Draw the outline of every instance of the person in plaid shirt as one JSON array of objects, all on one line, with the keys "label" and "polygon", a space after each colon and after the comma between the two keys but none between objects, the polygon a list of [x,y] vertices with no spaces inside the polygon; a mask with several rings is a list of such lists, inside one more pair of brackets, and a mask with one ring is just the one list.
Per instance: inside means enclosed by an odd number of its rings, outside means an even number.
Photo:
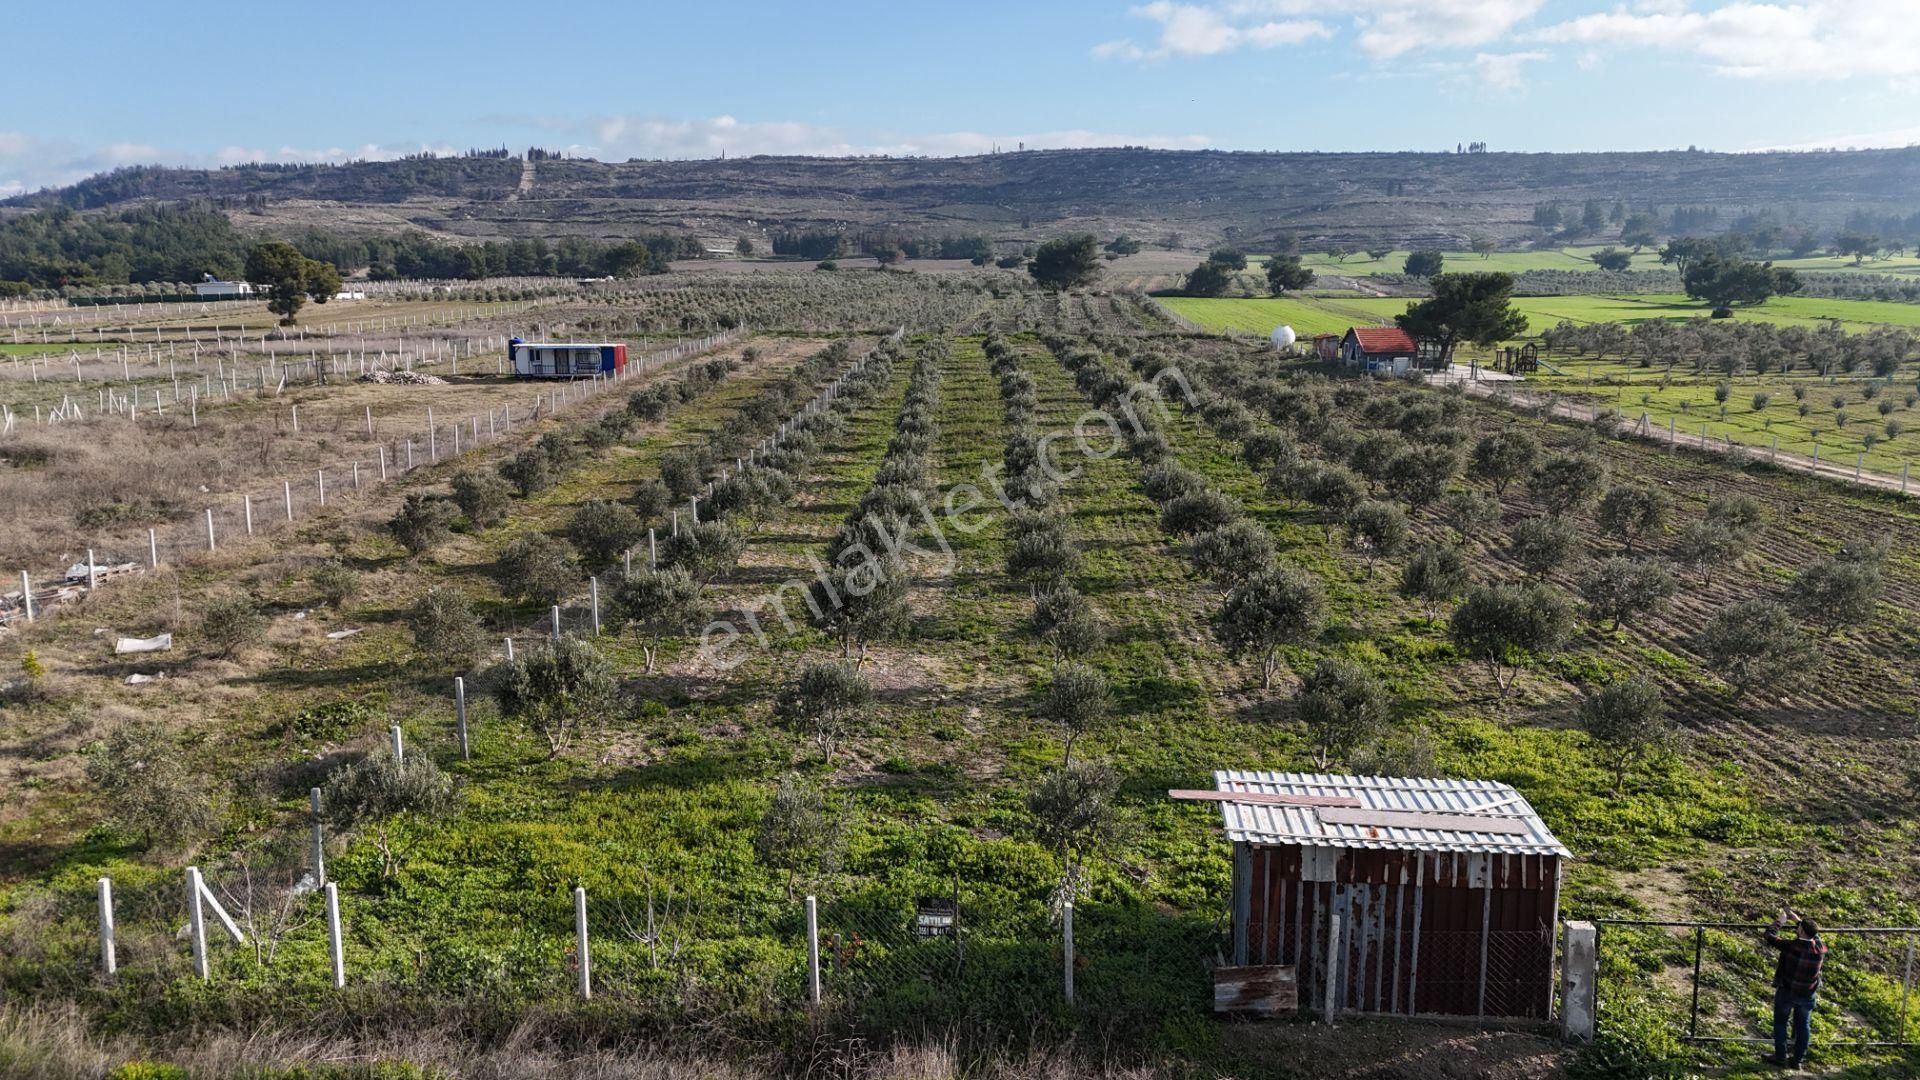
[{"label": "person in plaid shirt", "polygon": [[[1800,1066],[1806,1054],[1810,1037],[1810,1022],[1828,948],[1818,936],[1818,928],[1814,921],[1784,909],[1762,939],[1779,953],[1774,974],[1773,1033],[1775,1053],[1764,1060],[1771,1064],[1793,1068]],[[1797,936],[1787,937],[1780,933],[1790,921],[1797,921]],[[1792,1046],[1788,1045],[1788,1022],[1792,1025]]]}]

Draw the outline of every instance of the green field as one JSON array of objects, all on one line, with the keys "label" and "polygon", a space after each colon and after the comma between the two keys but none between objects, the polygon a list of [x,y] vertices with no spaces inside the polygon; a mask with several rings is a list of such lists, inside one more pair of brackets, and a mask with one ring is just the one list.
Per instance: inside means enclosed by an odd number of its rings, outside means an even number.
[{"label": "green field", "polygon": [[[1411,302],[1404,297],[1386,297],[1214,299],[1168,297],[1159,301],[1168,309],[1210,330],[1266,334],[1282,321],[1290,324],[1302,335],[1343,332],[1349,325],[1388,322]],[[1517,297],[1512,303],[1529,318],[1529,330],[1536,333],[1565,319],[1576,323],[1613,322],[1632,324],[1654,319],[1681,321],[1706,316],[1707,308],[1680,295]],[[1920,327],[1920,305],[1883,301],[1781,296],[1757,307],[1738,308],[1734,319],[1813,328],[1827,321],[1840,321],[1847,329],[1867,329],[1877,326]]]},{"label": "green field", "polygon": [[[1519,272],[1534,270],[1590,271],[1596,268],[1589,256],[1608,244],[1533,251],[1501,251],[1484,257],[1469,251],[1443,252],[1447,269]],[[1346,276],[1366,276],[1402,273],[1409,251],[1395,250],[1381,260],[1373,260],[1362,251],[1340,261],[1321,253],[1304,254],[1303,264],[1319,273]],[[1630,270],[1662,270],[1657,251],[1650,248],[1634,255]]]}]

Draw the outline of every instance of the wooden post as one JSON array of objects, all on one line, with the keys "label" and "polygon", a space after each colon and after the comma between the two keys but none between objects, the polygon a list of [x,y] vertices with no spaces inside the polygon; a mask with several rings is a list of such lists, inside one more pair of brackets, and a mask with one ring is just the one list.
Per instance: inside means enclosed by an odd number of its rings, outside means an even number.
[{"label": "wooden post", "polygon": [[324,836],[321,806],[321,789],[313,786],[310,790],[310,840],[312,873],[316,887],[327,883],[324,849]]},{"label": "wooden post", "polygon": [[401,727],[396,724],[391,726],[390,733],[392,754],[398,763],[404,760],[404,740]]},{"label": "wooden post", "polygon": [[817,913],[817,901],[815,896],[809,894],[805,899],[805,916],[807,943],[808,983],[808,999],[810,1004],[818,1006],[822,999],[818,924]]},{"label": "wooden post", "polygon": [[1075,964],[1074,929],[1074,905],[1069,901],[1063,905],[1063,975],[1065,1000],[1071,1007],[1075,1002],[1075,987],[1074,982]]},{"label": "wooden post", "polygon": [[186,885],[189,914],[189,927],[194,967],[197,975],[204,981],[210,978],[205,929],[204,914],[201,901],[202,886],[198,866],[189,866],[186,872]]},{"label": "wooden post", "polygon": [[586,892],[583,886],[576,886],[573,893],[575,913],[576,947],[578,971],[578,994],[583,999],[591,999],[591,965],[589,935],[587,917]]},{"label": "wooden post", "polygon": [[457,734],[462,760],[469,760],[470,756],[467,717],[466,695],[463,677],[455,676],[454,686],[457,721]]},{"label": "wooden post", "polygon": [[334,989],[343,989],[345,984],[343,941],[336,883],[328,882],[324,886],[326,917],[329,942],[329,952]]},{"label": "wooden post", "polygon": [[102,876],[98,880],[97,886],[98,896],[99,929],[102,971],[107,976],[113,976],[118,969],[115,947],[115,926],[111,882],[110,878]]}]

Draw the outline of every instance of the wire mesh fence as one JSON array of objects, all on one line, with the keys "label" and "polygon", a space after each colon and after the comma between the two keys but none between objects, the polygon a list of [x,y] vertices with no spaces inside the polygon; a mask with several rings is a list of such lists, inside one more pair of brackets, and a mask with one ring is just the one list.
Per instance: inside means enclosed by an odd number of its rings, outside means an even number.
[{"label": "wire mesh fence", "polygon": [[[1768,927],[1761,924],[1609,920],[1601,922],[1601,949],[1616,959],[1630,957],[1634,968],[1681,999],[1687,1011],[1681,1036],[1691,1041],[1771,1044],[1776,952],[1760,939]],[[1823,927],[1819,936],[1829,946],[1813,1020],[1816,1043],[1868,1047],[1916,1046],[1913,1010],[1920,971],[1920,927]]]}]

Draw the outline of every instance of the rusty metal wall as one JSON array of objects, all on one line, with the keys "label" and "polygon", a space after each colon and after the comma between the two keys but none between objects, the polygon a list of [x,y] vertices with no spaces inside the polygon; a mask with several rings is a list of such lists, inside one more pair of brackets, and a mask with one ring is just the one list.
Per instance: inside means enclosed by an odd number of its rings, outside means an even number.
[{"label": "rusty metal wall", "polygon": [[1235,963],[1296,965],[1302,1000],[1317,1003],[1326,1000],[1328,915],[1342,916],[1343,947],[1335,965],[1336,999],[1342,1010],[1375,1013],[1546,1019],[1550,1016],[1559,868],[1554,856],[1345,850],[1235,845]]}]

